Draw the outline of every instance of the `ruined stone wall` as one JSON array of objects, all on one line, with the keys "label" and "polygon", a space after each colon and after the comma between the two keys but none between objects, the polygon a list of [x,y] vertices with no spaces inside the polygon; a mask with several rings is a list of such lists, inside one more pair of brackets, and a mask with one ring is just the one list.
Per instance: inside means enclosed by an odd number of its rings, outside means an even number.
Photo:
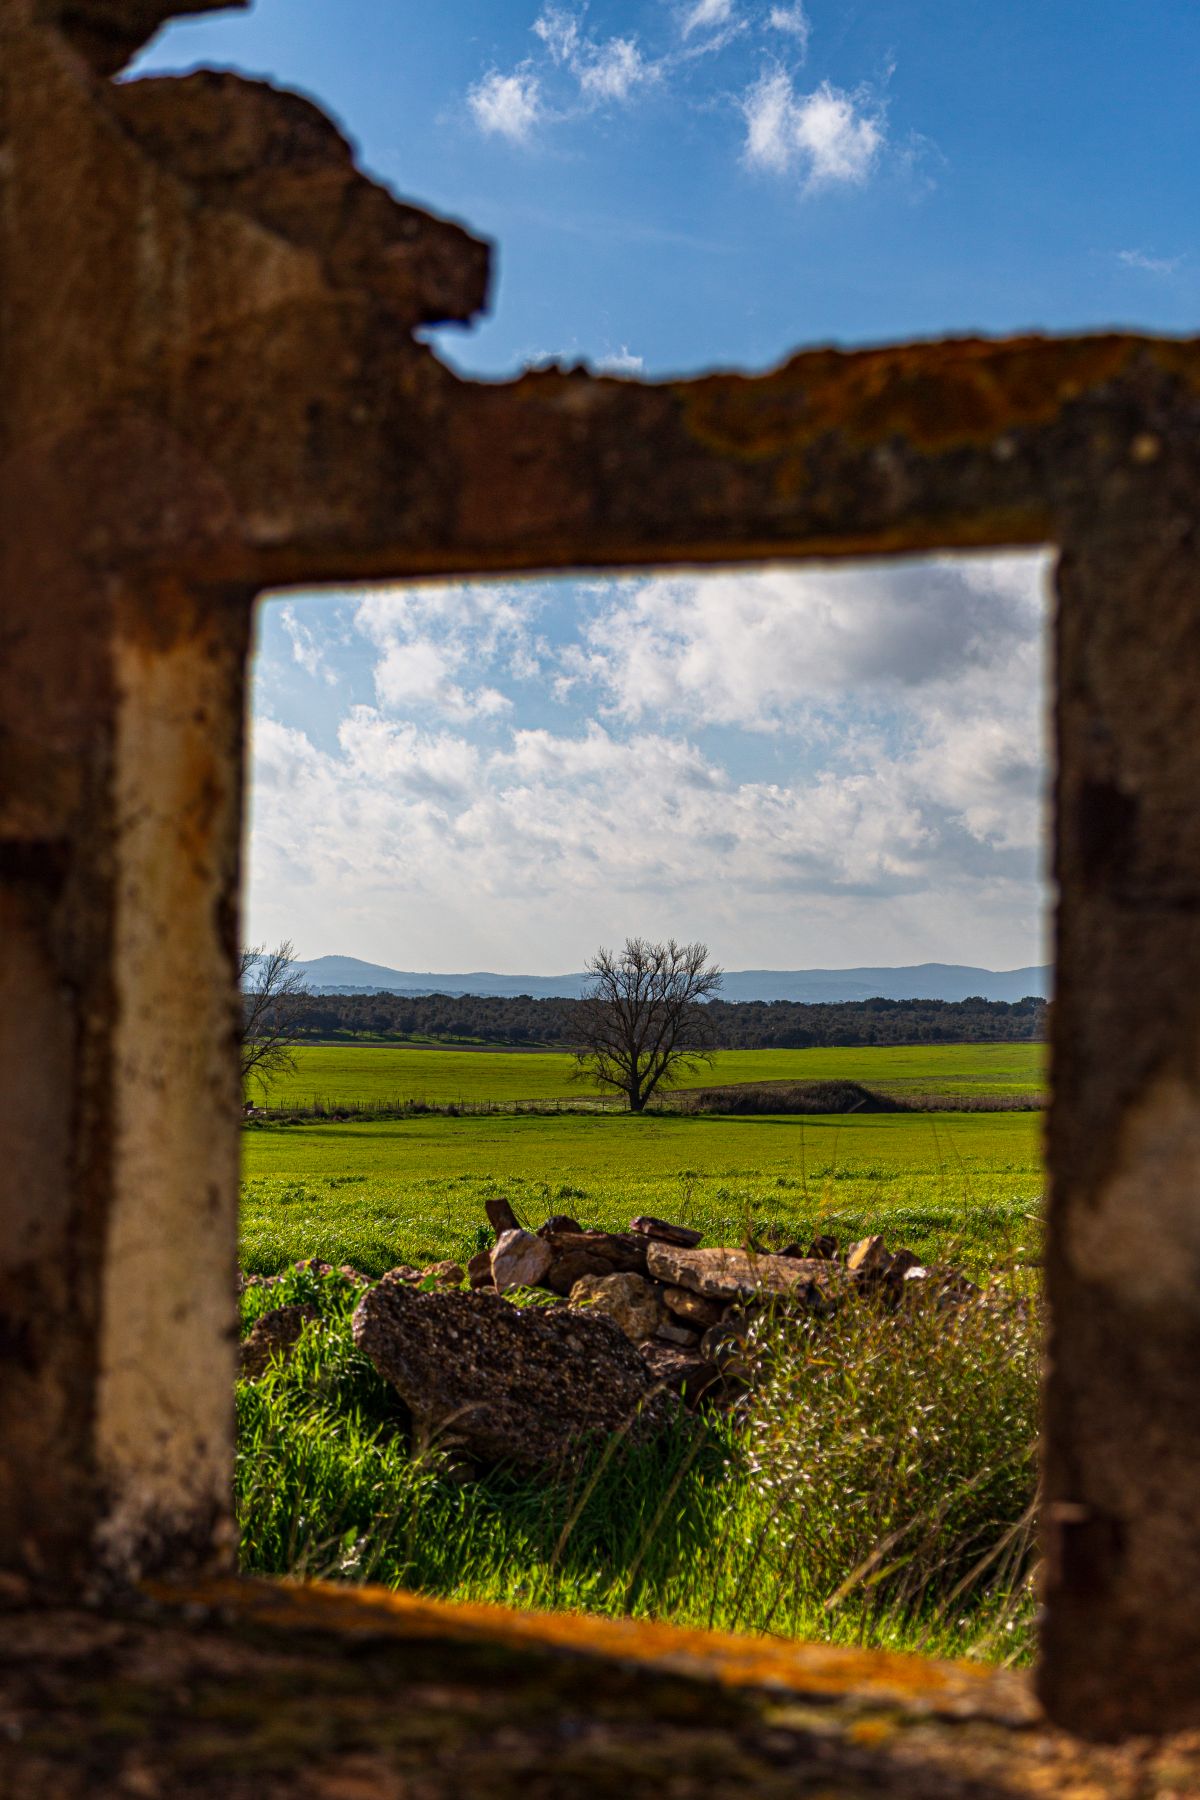
[{"label": "ruined stone wall", "polygon": [[1059,544],[1059,916],[1049,1284],[1054,1317],[1047,1415],[1050,1578],[1043,1691],[1059,1720],[1105,1732],[1200,1720],[1200,1649],[1192,1595],[1200,1575],[1200,1444],[1190,1379],[1200,1341],[1200,1079],[1196,1051],[1200,858],[1192,706],[1200,670],[1196,555],[1200,345],[1127,335],[802,353],[770,375],[647,384],[549,370],[499,385],[464,383],[411,335],[418,324],[471,318],[486,299],[487,249],[464,231],[399,202],[357,172],[347,143],[310,102],[228,74],[114,85],[110,79],[168,13],[170,0],[0,0],[0,1079],[0,1180],[6,1226],[0,1284],[0,1571],[46,1590],[72,1591],[228,1560],[236,1118],[234,966],[244,660],[253,595],[267,586],[409,576]]}]

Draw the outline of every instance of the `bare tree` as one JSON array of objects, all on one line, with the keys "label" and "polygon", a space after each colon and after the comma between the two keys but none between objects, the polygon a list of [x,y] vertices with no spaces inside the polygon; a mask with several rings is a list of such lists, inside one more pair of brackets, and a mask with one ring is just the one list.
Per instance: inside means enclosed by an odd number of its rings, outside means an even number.
[{"label": "bare tree", "polygon": [[601,1085],[625,1094],[631,1113],[641,1113],[657,1088],[671,1085],[682,1073],[713,1061],[713,1036],[707,1009],[702,1003],[718,992],[723,971],[708,959],[708,947],[701,942],[679,945],[673,939],[663,944],[632,937],[618,956],[602,948],[587,965],[590,984],[576,1011],[578,1074],[589,1074]]},{"label": "bare tree", "polygon": [[243,1085],[252,1076],[264,1094],[278,1077],[294,1071],[297,1065],[294,1048],[297,1020],[296,998],[305,990],[304,975],[294,967],[294,945],[285,939],[273,951],[259,945],[242,950],[239,968],[239,984],[242,992],[243,1016],[240,1062]]}]

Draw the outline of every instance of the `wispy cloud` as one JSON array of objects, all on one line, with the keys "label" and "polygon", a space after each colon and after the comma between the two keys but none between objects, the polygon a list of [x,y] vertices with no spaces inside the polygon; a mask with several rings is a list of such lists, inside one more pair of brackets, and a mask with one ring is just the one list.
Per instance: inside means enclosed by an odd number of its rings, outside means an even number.
[{"label": "wispy cloud", "polygon": [[827,81],[808,94],[797,94],[791,76],[783,69],[767,70],[742,98],[746,129],[744,154],[747,165],[781,174],[798,173],[807,191],[840,184],[862,185],[874,170],[886,139],[882,114],[869,108],[860,97],[836,88]]},{"label": "wispy cloud", "polygon": [[717,29],[727,26],[732,20],[734,15],[733,0],[695,0],[686,9],[681,19],[681,29],[685,37],[690,36],[696,32]]},{"label": "wispy cloud", "polygon": [[[527,58],[509,74],[493,68],[468,91],[467,104],[479,130],[527,145],[537,127],[552,119],[563,120],[607,104],[627,104],[636,89],[658,79],[659,67],[645,57],[634,36],[617,35],[599,39],[585,31],[582,13],[550,3],[539,13],[530,29],[541,46],[541,59]],[[546,82],[556,89],[554,105],[547,101]]]},{"label": "wispy cloud", "polygon": [[811,34],[811,24],[803,4],[772,5],[767,22],[770,29],[787,35],[795,40],[795,54],[802,60],[806,54]]},{"label": "wispy cloud", "polygon": [[627,100],[636,87],[654,79],[656,70],[646,61],[633,39],[614,37],[599,45],[589,45],[573,66],[584,100],[622,102]]},{"label": "wispy cloud", "polygon": [[558,65],[569,64],[578,55],[581,37],[580,18],[564,7],[550,5],[545,7],[532,26],[533,33],[544,43],[551,58]]},{"label": "wispy cloud", "polygon": [[285,605],[282,610],[282,621],[292,648],[293,659],[310,677],[323,679],[330,686],[337,685],[339,678],[337,672],[326,659],[328,643],[299,618],[293,605]]},{"label": "wispy cloud", "polygon": [[737,103],[733,97],[745,80],[745,70],[703,93],[701,71],[715,63],[729,69],[730,45],[758,43],[769,59],[756,81],[741,94],[740,110],[745,122],[744,163],[782,173],[799,172],[804,190],[864,183],[880,158],[886,138],[882,105],[864,90],[844,90],[827,80],[802,93],[796,89],[796,72],[807,60],[813,28],[803,0],[670,0],[665,22],[649,27],[650,49],[632,32],[603,36],[588,30],[586,7],[546,0],[530,27],[535,48],[508,74],[494,67],[469,90],[468,105],[479,130],[527,145],[541,128],[562,127],[606,109],[629,107],[640,97],[654,90],[678,106],[701,104],[713,117],[729,119]]},{"label": "wispy cloud", "polygon": [[1164,257],[1151,254],[1142,249],[1133,248],[1117,250],[1116,259],[1125,266],[1156,275],[1168,275],[1176,272],[1185,259],[1182,255],[1171,257]]}]

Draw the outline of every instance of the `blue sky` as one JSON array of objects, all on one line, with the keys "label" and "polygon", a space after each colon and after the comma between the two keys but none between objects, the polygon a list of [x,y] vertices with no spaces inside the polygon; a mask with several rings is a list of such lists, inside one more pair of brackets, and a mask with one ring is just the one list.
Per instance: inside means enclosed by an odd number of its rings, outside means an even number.
[{"label": "blue sky", "polygon": [[[727,966],[962,960],[1005,966],[1040,959],[1045,895],[1040,873],[1046,563],[1025,556],[872,568],[749,571],[598,582],[512,583],[290,598],[263,606],[255,693],[248,933],[414,967],[556,971],[630,931],[704,936]],[[461,218],[498,242],[493,312],[476,330],[439,333],[438,351],[466,370],[497,376],[550,357],[644,375],[771,363],[798,345],[1030,327],[1195,330],[1200,298],[1194,174],[1200,160],[1200,7],[1195,0],[1010,0],[1001,8],[954,0],[620,0],[576,6],[485,0],[422,8],[392,0],[263,0],[251,11],[176,23],[149,48],[137,71],[230,65],[312,93],[342,121],[367,167],[399,193]]]}]

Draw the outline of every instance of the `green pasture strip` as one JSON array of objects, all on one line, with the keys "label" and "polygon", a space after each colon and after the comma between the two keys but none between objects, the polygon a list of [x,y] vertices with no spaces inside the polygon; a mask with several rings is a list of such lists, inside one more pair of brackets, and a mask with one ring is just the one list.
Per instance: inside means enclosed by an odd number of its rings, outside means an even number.
[{"label": "green pasture strip", "polygon": [[709,1243],[738,1243],[748,1226],[769,1223],[801,1238],[825,1227],[844,1239],[877,1229],[927,1258],[950,1258],[975,1269],[1036,1255],[1042,1181],[1039,1116],[1009,1113],[744,1118],[604,1115],[433,1117],[383,1122],[256,1126],[243,1132],[242,1266],[267,1274],[309,1255],[377,1274],[403,1260],[418,1265],[444,1257],[462,1258],[490,1240],[482,1204],[490,1194],[505,1192],[528,1223],[535,1226],[551,1212],[568,1212],[590,1227],[621,1228],[638,1213],[655,1213],[702,1229]]},{"label": "green pasture strip", "polygon": [[[272,1106],[320,1101],[343,1103],[416,1099],[438,1103],[583,1098],[595,1093],[590,1084],[573,1082],[574,1059],[563,1052],[485,1052],[379,1045],[299,1046],[296,1071],[273,1086],[268,1097]],[[752,1082],[848,1079],[896,1093],[933,1093],[971,1096],[1025,1094],[1043,1089],[1046,1081],[1046,1047],[1040,1043],[721,1051],[711,1065],[685,1076],[679,1085],[690,1087]],[[250,1098],[262,1098],[252,1087]]]}]

